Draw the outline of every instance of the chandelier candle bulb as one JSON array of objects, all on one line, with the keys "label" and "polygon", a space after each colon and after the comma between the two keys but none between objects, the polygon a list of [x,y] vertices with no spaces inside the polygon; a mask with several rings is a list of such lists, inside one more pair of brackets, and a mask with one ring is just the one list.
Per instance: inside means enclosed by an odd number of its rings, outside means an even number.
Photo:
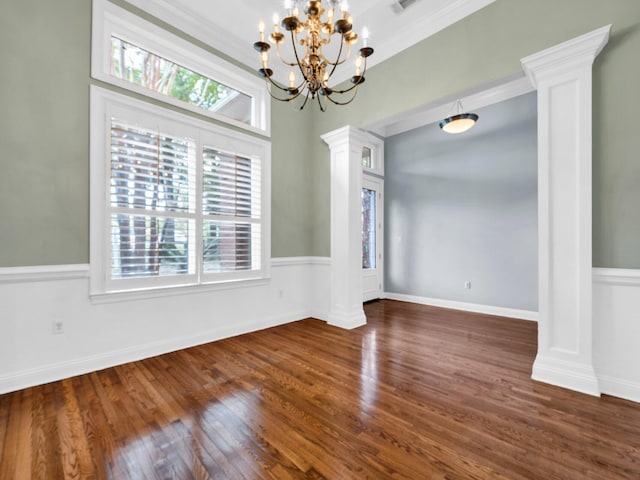
[{"label": "chandelier candle bulb", "polygon": [[279,33],[279,17],[277,13],[274,13],[273,17],[274,31],[275,33]]},{"label": "chandelier candle bulb", "polygon": [[259,27],[260,39],[261,42],[264,42],[264,35],[265,25],[264,21],[261,20],[259,23]]},{"label": "chandelier candle bulb", "polygon": [[295,83],[296,77],[293,71],[291,71],[288,78],[289,79],[290,87],[293,88],[295,87]]},{"label": "chandelier candle bulb", "polygon": [[359,76],[360,76],[361,72],[361,68],[363,60],[362,56],[358,56],[355,63],[356,67],[356,75]]},{"label": "chandelier candle bulb", "polygon": [[364,27],[362,31],[363,44],[364,48],[368,46],[368,42],[369,32],[367,27]]}]

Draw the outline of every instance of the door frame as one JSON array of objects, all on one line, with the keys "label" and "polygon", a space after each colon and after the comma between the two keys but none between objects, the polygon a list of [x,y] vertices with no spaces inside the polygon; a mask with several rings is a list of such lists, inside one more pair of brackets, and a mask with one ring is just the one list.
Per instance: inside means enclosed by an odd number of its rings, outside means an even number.
[{"label": "door frame", "polygon": [[[377,290],[365,290],[365,283],[364,279],[366,270],[362,268],[363,280],[363,300],[364,302],[376,299],[382,298],[384,291],[384,179],[380,177],[363,172],[362,189],[366,188],[376,192],[376,263],[377,281],[379,286]],[[368,294],[370,291],[373,295]]]}]

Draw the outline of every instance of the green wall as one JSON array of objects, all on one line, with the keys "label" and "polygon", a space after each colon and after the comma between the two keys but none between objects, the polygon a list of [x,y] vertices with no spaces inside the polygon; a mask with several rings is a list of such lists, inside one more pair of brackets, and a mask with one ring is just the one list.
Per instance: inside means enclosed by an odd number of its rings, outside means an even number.
[{"label": "green wall", "polygon": [[[348,107],[334,108],[315,118],[316,137],[346,124],[364,126],[398,113],[521,71],[520,59],[529,55],[609,24],[613,25],[611,40],[594,65],[594,267],[640,268],[640,160],[640,136],[636,131],[634,116],[640,103],[640,3],[636,0],[497,0],[493,4],[394,57],[371,69],[356,101]],[[314,197],[315,209],[320,212],[314,227],[313,253],[317,255],[329,255],[328,223],[326,216],[329,200],[329,185],[319,184]],[[316,178],[328,183],[328,148],[317,141],[314,146]]]},{"label": "green wall", "polygon": [[89,253],[89,162],[88,158],[89,122],[90,2],[85,0],[45,2],[34,0],[11,0],[3,2],[0,15],[0,161],[0,266],[88,263]]},{"label": "green wall", "polygon": [[[362,126],[519,71],[521,58],[610,23],[614,25],[611,41],[594,65],[594,265],[604,267],[640,268],[640,161],[640,137],[636,134],[632,116],[640,102],[640,3],[636,0],[501,0],[371,69],[356,101],[349,106],[330,108],[324,115],[309,107],[303,112],[293,112],[288,105],[276,103],[272,106],[272,256],[329,255],[329,169],[328,150],[318,136],[346,124]],[[87,0],[4,0],[0,18],[0,162],[0,267],[85,263],[89,260],[89,84],[96,83],[90,79],[91,2]]]},{"label": "green wall", "polygon": [[[89,85],[96,84],[134,96],[138,96],[90,78],[91,0],[5,0],[0,13],[0,57],[2,65],[0,87],[0,159],[2,166],[0,177],[0,267],[89,263]],[[302,114],[283,111],[287,106],[274,103],[272,113],[272,251],[274,257],[310,255],[313,202],[309,182],[311,158],[302,155],[311,135],[311,110]],[[129,9],[235,64],[234,60],[119,0],[113,0],[116,4]],[[195,115],[170,106],[173,110]],[[208,117],[194,115],[211,122]]]}]

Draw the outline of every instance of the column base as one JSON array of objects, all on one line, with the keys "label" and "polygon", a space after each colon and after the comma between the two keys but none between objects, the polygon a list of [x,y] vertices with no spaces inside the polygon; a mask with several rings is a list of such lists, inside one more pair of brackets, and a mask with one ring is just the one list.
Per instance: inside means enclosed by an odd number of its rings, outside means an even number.
[{"label": "column base", "polygon": [[573,390],[590,395],[599,397],[601,394],[599,383],[594,370],[591,365],[545,356],[538,354],[533,365],[532,375],[532,379],[545,383]]},{"label": "column base", "polygon": [[327,323],[330,325],[349,330],[357,328],[366,325],[367,321],[362,307],[353,311],[345,312],[347,311],[331,311]]}]

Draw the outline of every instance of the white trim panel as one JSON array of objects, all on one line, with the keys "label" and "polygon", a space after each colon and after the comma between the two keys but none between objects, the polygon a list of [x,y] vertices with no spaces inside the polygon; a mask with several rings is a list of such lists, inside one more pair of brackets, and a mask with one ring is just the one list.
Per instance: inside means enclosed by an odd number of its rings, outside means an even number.
[{"label": "white trim panel", "polygon": [[307,317],[306,310],[263,319],[244,325],[240,328],[229,326],[196,334],[149,343],[99,354],[23,370],[9,374],[0,375],[0,394],[92,372],[115,366],[156,356],[212,342],[301,320]]},{"label": "white trim panel", "polygon": [[[244,285],[219,291],[190,291],[186,293],[95,305],[89,298],[89,281],[87,265],[0,269],[0,304],[2,308],[2,334],[0,338],[0,394],[81,374],[229,337],[311,317],[325,320],[328,316],[329,263],[327,258],[304,257],[275,260],[271,281],[248,286]],[[62,321],[64,333],[54,335],[52,325]]]},{"label": "white trim panel", "polygon": [[596,268],[593,272],[594,279],[593,284],[594,362],[602,393],[640,402],[640,350],[637,343],[640,338],[640,270],[626,269],[608,269]]}]

